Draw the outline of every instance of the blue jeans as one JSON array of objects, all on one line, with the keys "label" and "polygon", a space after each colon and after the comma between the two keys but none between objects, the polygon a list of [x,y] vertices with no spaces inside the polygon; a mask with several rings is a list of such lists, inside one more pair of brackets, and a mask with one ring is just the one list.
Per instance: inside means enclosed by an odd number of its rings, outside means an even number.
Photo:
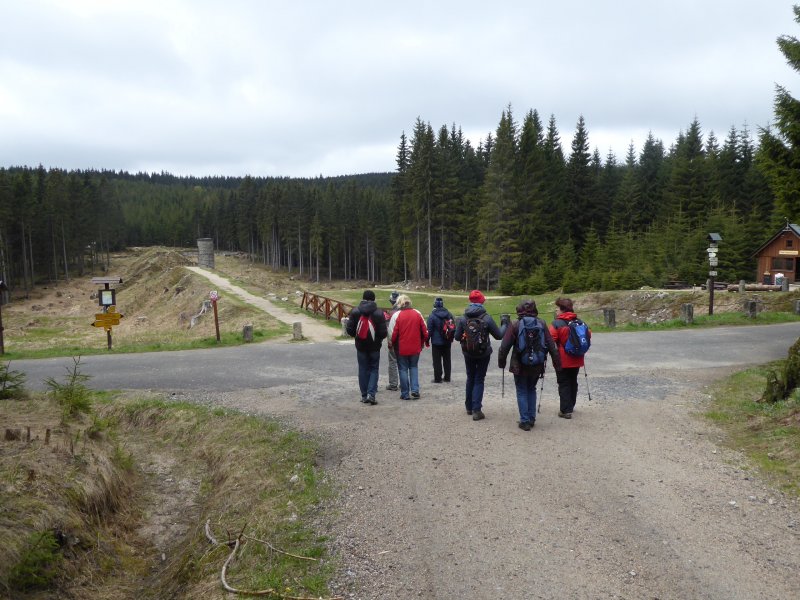
[{"label": "blue jeans", "polygon": [[484,390],[484,382],[491,355],[478,358],[474,358],[464,354],[467,376],[465,394],[465,404],[468,410],[477,411],[482,410],[482,401]]},{"label": "blue jeans", "polygon": [[520,423],[528,422],[533,423],[536,418],[536,404],[537,400],[536,391],[536,387],[539,377],[527,375],[514,375],[514,379],[520,419]]},{"label": "blue jeans", "polygon": [[359,384],[362,400],[368,396],[375,398],[377,391],[380,357],[380,350],[372,352],[365,352],[357,351],[358,373]]},{"label": "blue jeans", "polygon": [[420,354],[405,356],[398,355],[397,358],[399,374],[399,378],[401,397],[406,399],[410,397],[410,392],[419,393],[418,364]]}]

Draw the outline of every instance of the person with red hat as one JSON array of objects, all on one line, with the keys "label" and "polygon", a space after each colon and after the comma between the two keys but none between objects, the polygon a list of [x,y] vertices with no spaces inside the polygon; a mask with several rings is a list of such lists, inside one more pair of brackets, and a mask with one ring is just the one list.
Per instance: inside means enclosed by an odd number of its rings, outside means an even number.
[{"label": "person with red hat", "polygon": [[506,318],[502,319],[500,328],[484,308],[485,296],[478,290],[472,290],[469,295],[470,304],[466,308],[463,315],[457,321],[454,339],[460,341],[464,358],[467,376],[465,391],[465,406],[467,414],[475,421],[481,420],[485,418],[482,408],[485,378],[492,352],[490,336],[498,340],[502,339],[508,324]]}]

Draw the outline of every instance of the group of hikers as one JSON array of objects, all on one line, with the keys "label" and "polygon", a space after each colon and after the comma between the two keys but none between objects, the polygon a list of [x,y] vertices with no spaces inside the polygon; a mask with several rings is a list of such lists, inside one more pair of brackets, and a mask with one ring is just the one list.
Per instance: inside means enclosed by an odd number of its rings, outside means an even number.
[{"label": "group of hikers", "polygon": [[558,298],[555,303],[559,311],[549,327],[539,316],[534,299],[523,300],[516,308],[517,319],[512,322],[510,315],[502,314],[499,327],[485,308],[485,295],[477,289],[469,292],[469,304],[458,319],[446,308],[441,297],[435,298],[432,311],[426,320],[407,295],[394,291],[389,298],[391,310],[378,308],[373,290],[364,290],[360,304],[352,310],[346,321],[346,332],[354,338],[358,364],[358,377],[362,403],[376,405],[381,346],[386,338],[389,361],[387,390],[399,391],[402,401],[421,398],[418,365],[423,348],[431,347],[434,376],[432,383],[439,384],[451,381],[451,345],[460,342],[466,370],[465,409],[475,422],[484,419],[483,405],[484,383],[493,350],[489,337],[501,340],[497,361],[498,368],[508,368],[513,375],[519,412],[519,427],[528,432],[534,425],[537,413],[536,384],[543,376],[548,354],[556,372],[560,403],[558,417],[571,420],[577,398],[579,369],[584,366],[584,356],[591,343],[591,330],[574,312],[573,300],[565,297]]}]

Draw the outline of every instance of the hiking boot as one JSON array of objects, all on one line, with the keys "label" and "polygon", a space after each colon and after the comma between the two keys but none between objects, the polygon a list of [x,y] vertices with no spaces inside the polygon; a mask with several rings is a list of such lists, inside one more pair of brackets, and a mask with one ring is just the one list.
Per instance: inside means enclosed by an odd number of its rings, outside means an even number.
[{"label": "hiking boot", "polygon": [[365,401],[367,403],[371,405],[376,405],[377,403],[377,401],[375,397],[371,395],[368,395]]},{"label": "hiking boot", "polygon": [[442,382],[442,380],[438,380],[435,379],[431,380],[431,383],[437,384],[441,384]]},{"label": "hiking boot", "polygon": [[411,400],[411,397],[404,396],[400,396],[401,401],[402,400],[407,400],[405,401]]},{"label": "hiking boot", "polygon": [[525,431],[530,431],[531,427],[532,426],[530,422],[525,421],[523,422],[519,422],[518,427],[519,425],[519,428]]},{"label": "hiking boot", "polygon": [[472,416],[472,420],[475,421],[481,420],[485,418],[485,416],[483,412],[479,410],[475,411],[474,411]]},{"label": "hiking boot", "polygon": [[385,389],[389,391],[396,391],[400,388],[396,385],[387,385]]},{"label": "hiking boot", "polygon": [[567,419],[571,419],[572,417],[572,413],[567,413],[559,411],[558,414],[559,417]]},{"label": "hiking boot", "polygon": [[451,381],[450,377],[446,377],[441,381],[445,382],[449,382]]},{"label": "hiking boot", "polygon": [[361,403],[367,403],[367,398],[366,396],[362,396],[360,400]]},{"label": "hiking boot", "polygon": [[420,397],[420,393],[418,392],[411,392],[411,397],[414,399],[419,399]]}]

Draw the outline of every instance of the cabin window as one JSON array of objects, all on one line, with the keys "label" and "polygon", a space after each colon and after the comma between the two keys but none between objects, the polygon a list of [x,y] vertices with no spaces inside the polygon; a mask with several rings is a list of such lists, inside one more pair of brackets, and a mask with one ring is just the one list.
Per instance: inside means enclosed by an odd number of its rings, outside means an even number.
[{"label": "cabin window", "polygon": [[793,246],[793,240],[791,239],[787,239],[786,242],[786,247],[788,248],[792,248]]},{"label": "cabin window", "polygon": [[787,271],[793,272],[795,263],[794,258],[772,257],[772,270]]}]

